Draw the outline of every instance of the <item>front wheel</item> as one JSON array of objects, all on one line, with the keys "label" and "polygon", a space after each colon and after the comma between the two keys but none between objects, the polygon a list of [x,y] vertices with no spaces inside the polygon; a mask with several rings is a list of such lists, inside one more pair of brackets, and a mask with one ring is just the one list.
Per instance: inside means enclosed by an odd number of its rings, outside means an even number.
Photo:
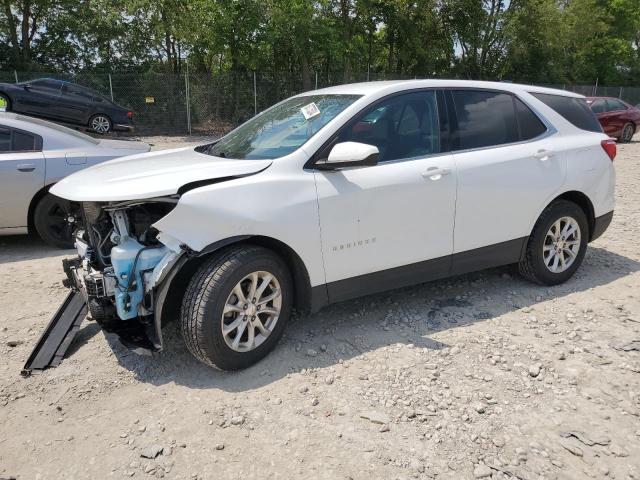
[{"label": "front wheel", "polygon": [[551,204],[540,216],[529,238],[524,258],[519,264],[519,271],[522,276],[536,283],[546,285],[555,285],[566,281],[572,276],[582,263],[587,247],[589,232],[587,218],[583,210],[577,204],[564,200],[560,200]]},{"label": "front wheel", "polygon": [[196,358],[206,364],[225,370],[235,370],[245,368],[259,361],[273,349],[281,336],[290,317],[293,300],[292,280],[286,264],[273,252],[261,247],[244,245],[231,247],[208,260],[200,267],[188,285],[181,308],[181,331],[187,347]]},{"label": "front wheel", "polygon": [[94,133],[103,134],[107,133],[112,130],[112,123],[108,116],[101,114],[92,116],[89,122],[89,126]]}]

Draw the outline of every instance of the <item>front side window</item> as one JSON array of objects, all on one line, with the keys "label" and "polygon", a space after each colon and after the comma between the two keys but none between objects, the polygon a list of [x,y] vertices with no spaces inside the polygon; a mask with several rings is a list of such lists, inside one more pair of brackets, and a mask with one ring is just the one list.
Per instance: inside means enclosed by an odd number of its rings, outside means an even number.
[{"label": "front side window", "polygon": [[[31,82],[31,85],[43,90],[50,90],[59,92],[61,88],[61,84],[59,81],[48,79],[42,79]],[[29,84],[29,82],[26,83]]]},{"label": "front side window", "polygon": [[451,93],[453,98],[458,125],[453,137],[453,150],[461,150],[479,148],[516,142],[519,138],[513,101],[511,95],[503,93],[477,90],[452,90]]},{"label": "front side window", "polygon": [[376,146],[380,152],[379,161],[396,160],[424,156],[441,152],[436,95],[434,91],[422,91],[409,93],[395,96],[376,105],[351,121],[341,133],[333,144],[349,141],[363,143]]},{"label": "front side window", "polygon": [[586,102],[585,98],[572,97],[561,95],[531,92],[533,96],[558,113],[566,120],[578,128],[584,130],[594,132],[602,132],[602,128],[595,115]]},{"label": "front side window", "polygon": [[288,155],[299,148],[335,117],[358,99],[360,95],[311,95],[291,98],[269,109],[245,123],[224,137],[210,148],[204,149],[197,147],[198,151],[223,158],[244,159],[275,159]]}]

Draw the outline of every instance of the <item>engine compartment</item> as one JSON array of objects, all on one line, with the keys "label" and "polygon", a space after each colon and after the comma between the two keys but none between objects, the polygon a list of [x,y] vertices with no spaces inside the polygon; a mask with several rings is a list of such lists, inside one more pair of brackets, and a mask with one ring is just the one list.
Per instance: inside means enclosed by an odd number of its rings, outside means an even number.
[{"label": "engine compartment", "polygon": [[177,205],[178,197],[167,197],[145,201],[97,203],[99,202],[81,202],[81,219],[74,239],[78,257],[62,262],[67,276],[65,285],[77,290],[83,295],[88,307],[89,315],[108,331],[130,330],[139,342],[148,346],[144,330],[153,324],[154,306],[154,289],[162,275],[164,268],[182,254],[171,249],[158,240],[159,231],[152,224],[167,214]]}]

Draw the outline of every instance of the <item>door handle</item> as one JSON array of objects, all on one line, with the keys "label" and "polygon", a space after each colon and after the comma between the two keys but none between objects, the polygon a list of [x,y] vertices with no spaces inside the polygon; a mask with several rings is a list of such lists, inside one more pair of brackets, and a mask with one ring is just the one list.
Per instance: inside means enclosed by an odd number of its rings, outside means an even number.
[{"label": "door handle", "polygon": [[435,167],[430,167],[425,171],[421,174],[424,178],[428,178],[434,181],[438,180],[443,176],[450,174],[451,170],[448,168],[441,168],[433,166]]},{"label": "door handle", "polygon": [[548,150],[540,150],[534,154],[534,157],[543,162],[548,161],[552,156],[553,154],[554,153]]},{"label": "door handle", "polygon": [[34,164],[19,164],[16,169],[22,172],[30,172],[34,171],[36,167],[35,166]]}]

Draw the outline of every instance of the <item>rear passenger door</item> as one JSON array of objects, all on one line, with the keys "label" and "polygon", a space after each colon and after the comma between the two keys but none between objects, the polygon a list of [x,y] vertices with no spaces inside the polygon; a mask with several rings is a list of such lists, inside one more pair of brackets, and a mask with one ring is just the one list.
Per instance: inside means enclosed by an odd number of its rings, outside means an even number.
[{"label": "rear passenger door", "polygon": [[606,115],[608,128],[604,128],[606,133],[612,136],[618,137],[622,135],[622,130],[626,122],[626,113],[627,107],[621,101],[614,99],[606,99],[607,107],[607,111]]},{"label": "rear passenger door", "polygon": [[28,210],[29,204],[34,195],[44,186],[45,174],[45,161],[42,151],[42,139],[38,136],[24,131],[11,128],[0,125],[0,228],[27,227]]},{"label": "rear passenger door", "polygon": [[72,122],[83,124],[87,122],[94,102],[92,92],[76,85],[70,84],[64,84],[62,90],[62,95],[60,101],[61,110],[65,118]]},{"label": "rear passenger door", "polygon": [[521,99],[507,92],[471,89],[448,90],[449,111],[452,121],[451,146],[458,174],[458,187],[454,236],[454,253],[453,272],[458,273],[518,261],[524,240],[530,233],[532,219],[536,216],[542,203],[564,183],[566,163],[555,151],[551,131]]}]

